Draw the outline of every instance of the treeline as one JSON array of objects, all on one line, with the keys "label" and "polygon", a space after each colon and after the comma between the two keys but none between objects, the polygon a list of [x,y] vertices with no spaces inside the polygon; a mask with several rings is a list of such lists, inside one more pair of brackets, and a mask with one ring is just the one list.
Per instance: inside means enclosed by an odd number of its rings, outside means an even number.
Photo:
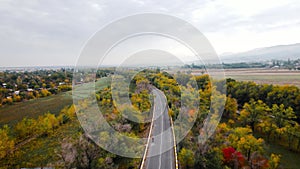
[{"label": "treeline", "polygon": [[60,82],[64,82],[66,80],[71,81],[73,73],[73,69],[67,69],[61,68],[63,69],[51,70],[45,70],[27,71],[23,72],[9,71],[0,72],[0,80],[1,86],[5,85],[3,84],[4,82],[7,89],[20,90],[25,90],[28,88],[36,89],[41,88],[53,88],[54,86],[58,86]]},{"label": "treeline", "polygon": [[[72,80],[74,80],[78,83],[84,83],[85,77],[85,72],[77,72],[80,76],[73,78],[73,69],[68,69],[63,68],[55,70],[41,70],[20,72],[12,71],[8,71],[0,72],[0,106],[7,104],[12,104],[15,102],[19,102],[39,98],[49,96],[55,94],[72,90]],[[106,77],[113,74],[114,68],[107,68],[105,69],[97,70],[95,75],[97,79],[99,78]]]},{"label": "treeline", "polygon": [[[81,127],[79,122],[75,117],[75,109],[74,104],[61,110],[60,114],[56,116],[52,114],[48,113],[35,119],[28,119],[26,118],[10,128],[6,125],[0,129],[0,135],[1,139],[0,144],[0,168],[19,168],[24,167],[33,168],[37,167],[70,168],[101,168],[105,169],[120,168],[128,168],[138,166],[140,161],[139,159],[132,159],[120,157],[108,152],[97,145],[94,142],[90,137],[85,134]],[[128,132],[132,129],[128,125],[121,126],[115,125],[119,127],[120,132]],[[124,129],[127,126],[129,130]]]},{"label": "treeline", "polygon": [[[281,167],[280,161],[281,155],[275,154],[267,155],[265,149],[266,145],[266,141],[274,141],[274,143],[282,145],[291,150],[299,151],[300,143],[300,129],[297,121],[297,117],[295,112],[299,112],[299,89],[294,86],[286,86],[258,85],[252,82],[238,82],[232,79],[227,79],[227,87],[226,102],[222,120],[227,122],[220,124],[217,130],[214,134],[204,145],[194,143],[199,141],[198,138],[202,130],[204,120],[207,116],[211,108],[211,94],[213,90],[220,90],[220,83],[214,80],[214,87],[208,74],[194,77],[196,81],[200,98],[199,99],[199,113],[195,124],[184,140],[178,145],[178,156],[181,168],[263,168],[268,168],[275,169]],[[173,77],[166,72],[150,71],[144,71],[138,75],[146,78],[148,83],[162,90],[167,97],[170,114],[175,120],[179,112],[179,108],[183,108],[180,102],[181,96],[181,90],[193,90],[188,87],[193,83],[190,83],[192,76],[184,74],[178,73]],[[193,111],[189,110],[186,114],[193,114]],[[256,137],[259,133],[263,138]]]},{"label": "treeline", "polygon": [[219,85],[217,80],[213,83],[208,75],[195,76],[198,87],[198,91],[200,96],[199,109],[196,122],[191,130],[184,139],[178,146],[178,156],[180,168],[186,169],[191,168],[207,169],[214,168],[218,169],[229,168],[270,168],[274,169],[280,167],[280,155],[273,154],[270,156],[267,155],[265,149],[265,143],[264,139],[255,137],[253,131],[249,126],[241,124],[238,117],[238,104],[237,100],[229,95],[225,96],[226,98],[225,108],[222,120],[227,122],[218,125],[217,129],[211,137],[203,144],[199,140],[205,120],[213,105],[211,105],[211,95],[212,91],[217,89]]},{"label": "treeline", "polygon": [[288,149],[299,152],[300,150],[300,128],[299,124],[300,114],[300,91],[298,87],[288,85],[282,86],[276,86],[267,84],[261,85],[256,84],[253,82],[239,82],[232,79],[227,79],[227,88],[228,96],[233,98],[237,101],[239,109],[236,114],[233,110],[230,114],[225,112],[225,117],[229,117],[244,126],[249,125],[253,132],[259,133],[269,142],[271,141],[287,148]]},{"label": "treeline", "polygon": [[256,101],[252,98],[249,103],[245,103],[237,120],[242,124],[240,125],[246,125],[250,126],[253,132],[258,132],[264,136],[268,142],[272,141],[285,147],[291,150],[300,152],[300,125],[295,121],[296,117],[295,113],[291,107],[286,107],[282,104],[278,105],[274,103],[271,108],[261,100]]},{"label": "treeline", "polygon": [[289,85],[280,86],[267,84],[259,85],[253,82],[248,82],[236,81],[233,79],[227,79],[227,95],[231,97],[236,99],[239,105],[239,108],[241,108],[252,99],[256,101],[260,100],[265,103],[266,103],[267,106],[272,107],[274,103],[275,104],[279,105],[283,104],[285,108],[291,107],[296,114],[298,123],[300,120],[300,90],[298,87]]},{"label": "treeline", "polygon": [[[259,68],[272,68],[281,69],[296,70],[300,70],[300,59],[292,60],[289,59],[285,60],[272,60],[260,62],[247,62],[229,63],[222,63],[222,67],[225,69],[243,69],[254,68],[252,69]],[[191,64],[187,64],[181,67],[184,67],[182,68],[199,69],[205,69],[205,66],[201,64],[200,65],[198,64],[193,63]],[[217,65],[209,65],[216,68],[220,67]]]},{"label": "treeline", "polygon": [[[181,92],[180,85],[176,82],[175,78],[166,72],[162,72],[161,73],[159,69],[155,70],[146,70],[142,71],[135,75],[134,79],[131,81],[130,90],[132,92],[140,95],[146,92],[150,92],[151,90],[151,86],[160,89],[165,95],[167,99],[167,103],[170,110],[169,114],[175,119],[177,116],[179,112],[179,108],[181,107],[181,99],[180,101]],[[190,77],[188,76],[184,76],[184,74],[180,74],[177,78],[177,80],[181,81],[182,83],[186,84],[190,81]],[[149,110],[150,106],[149,97],[148,95],[141,100],[140,101],[139,105],[148,105],[147,107]],[[185,87],[187,86],[183,86],[181,87]]]},{"label": "treeline", "polygon": [[5,125],[0,129],[0,139],[1,137],[0,146],[0,160],[6,157],[11,158],[8,156],[13,156],[14,151],[21,145],[33,139],[40,137],[46,137],[51,134],[60,126],[66,123],[75,117],[75,110],[74,105],[63,109],[58,116],[48,113],[35,119],[24,118],[24,119],[11,128]]},{"label": "treeline", "polygon": [[[287,86],[259,85],[252,82],[239,82],[232,79],[227,79],[227,99],[222,120],[227,123],[221,123],[212,137],[204,145],[192,143],[198,139],[197,133],[201,132],[202,123],[206,116],[203,116],[203,112],[207,112],[210,105],[211,82],[208,75],[205,75],[196,77],[200,94],[200,113],[195,125],[192,130],[184,140],[179,145],[179,151],[178,155],[181,168],[267,168],[278,168],[285,167],[285,164],[280,164],[281,155],[273,154],[267,156],[265,149],[265,140],[282,146],[290,150],[300,152],[300,146],[299,108],[300,100],[299,88],[292,86]],[[260,135],[261,139],[256,135]]]},{"label": "treeline", "polygon": [[[21,102],[25,100],[30,100],[32,99],[46,97],[52,95],[52,94],[49,90],[45,89],[41,89],[36,91],[30,90],[31,91],[26,91],[10,94],[9,95],[9,90],[2,88],[0,88],[0,92],[2,96],[3,96],[0,102],[1,102],[0,106],[5,105],[10,105],[14,103],[15,102]],[[8,95],[9,96],[5,97],[4,96]],[[70,90],[69,88],[68,90]]]},{"label": "treeline", "polygon": [[49,96],[53,94],[59,94],[57,93],[68,91],[72,89],[71,82],[73,71],[72,69],[60,69],[56,70],[41,70],[29,72],[30,71],[20,72],[10,71],[0,72],[0,106],[7,104],[11,104],[14,102],[19,102],[37,98]]},{"label": "treeline", "polygon": [[263,63],[259,62],[253,63],[239,62],[241,63],[223,63],[222,65],[224,69],[230,69],[245,68],[264,68],[268,66],[268,64],[267,63]]},{"label": "treeline", "polygon": [[209,169],[213,168],[215,169],[232,168],[236,169],[241,168],[245,168],[276,169],[280,167],[280,155],[275,154],[267,155],[265,151],[265,143],[263,139],[254,137],[251,129],[247,127],[236,127],[232,124],[221,123],[218,127],[214,134],[211,138],[207,140],[205,144],[194,144],[198,141],[196,134],[190,133],[187,136],[179,145],[178,159],[179,159],[180,168],[186,169],[190,168],[201,169]]}]

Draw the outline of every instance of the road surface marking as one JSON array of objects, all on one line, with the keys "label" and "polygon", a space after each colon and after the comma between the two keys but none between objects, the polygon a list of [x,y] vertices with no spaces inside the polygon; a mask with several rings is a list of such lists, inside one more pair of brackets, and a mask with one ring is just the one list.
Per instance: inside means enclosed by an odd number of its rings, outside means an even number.
[{"label": "road surface marking", "polygon": [[174,146],[175,160],[175,169],[178,169],[178,165],[177,150],[176,139],[175,135],[173,122],[172,118],[170,118],[171,122],[171,125],[173,133],[173,138]]},{"label": "road surface marking", "polygon": [[146,158],[148,150],[148,146],[149,146],[150,139],[152,132],[153,125],[154,121],[153,123],[155,109],[155,105],[153,101],[153,103],[154,104],[153,109],[152,120],[149,133],[147,142],[145,151],[142,162],[140,169],[143,169],[143,167],[145,163]]},{"label": "road surface marking", "polygon": [[[161,143],[160,145],[160,149],[159,160],[160,158],[159,163],[159,169],[161,168],[161,164],[162,156],[161,157],[162,153],[162,149],[161,151],[162,147],[162,140],[163,126],[163,116],[164,118],[163,113],[161,113],[161,122],[162,126],[161,124],[161,130],[160,135],[161,135],[160,139]],[[160,102],[161,104],[161,101]]]}]

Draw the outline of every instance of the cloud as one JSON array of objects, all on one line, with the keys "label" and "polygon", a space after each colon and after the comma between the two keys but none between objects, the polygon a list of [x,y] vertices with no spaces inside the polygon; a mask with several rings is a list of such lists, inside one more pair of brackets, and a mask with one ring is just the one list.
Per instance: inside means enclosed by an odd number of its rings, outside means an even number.
[{"label": "cloud", "polygon": [[259,47],[299,42],[300,28],[300,5],[296,0],[262,1],[257,0],[253,1],[224,0],[218,1],[206,0],[200,1],[168,0],[164,1],[152,0],[94,0],[90,1],[80,0],[75,1],[69,0],[37,1],[39,0],[25,1],[3,0],[0,3],[0,44],[1,48],[0,53],[0,66],[21,66],[44,65],[74,65],[82,47],[91,36],[98,30],[105,25],[114,20],[129,15],[144,12],[158,12],[173,15],[188,21],[194,25],[208,37],[218,53],[227,52],[236,52]]}]

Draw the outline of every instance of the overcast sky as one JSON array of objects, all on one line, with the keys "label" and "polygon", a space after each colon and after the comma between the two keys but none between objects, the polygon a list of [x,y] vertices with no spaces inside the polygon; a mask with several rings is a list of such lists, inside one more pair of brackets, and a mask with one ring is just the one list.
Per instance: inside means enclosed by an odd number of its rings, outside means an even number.
[{"label": "overcast sky", "polygon": [[91,1],[81,0],[50,0],[46,1],[38,0],[0,0],[0,67],[6,67],[11,66],[74,65],[79,54],[83,46],[92,35],[103,26],[116,19],[129,15],[144,12],[156,12],[173,15],[189,22],[195,26],[206,36],[213,46],[218,54],[229,52],[239,52],[261,47],[296,43],[300,43],[300,4],[298,0],[252,0],[247,2],[238,0],[188,0],[107,0],[95,0]]}]

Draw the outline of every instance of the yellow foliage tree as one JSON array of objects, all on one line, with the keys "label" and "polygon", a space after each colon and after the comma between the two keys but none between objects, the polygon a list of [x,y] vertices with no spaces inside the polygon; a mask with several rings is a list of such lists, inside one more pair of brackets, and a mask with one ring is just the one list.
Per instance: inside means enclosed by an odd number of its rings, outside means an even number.
[{"label": "yellow foliage tree", "polygon": [[246,155],[248,159],[249,160],[251,156],[251,153],[258,152],[263,152],[263,146],[264,140],[260,138],[256,139],[252,134],[252,130],[250,128],[238,127],[233,130],[233,131],[228,137],[228,139],[233,147],[238,148],[236,149]]},{"label": "yellow foliage tree", "polygon": [[192,151],[188,149],[182,148],[178,155],[178,160],[179,158],[181,168],[185,169],[189,168],[193,168],[194,166],[195,158],[194,160],[194,155],[193,151]]},{"label": "yellow foliage tree", "polygon": [[279,168],[281,155],[273,154],[272,153],[269,161],[269,169],[275,169]]},{"label": "yellow foliage tree", "polygon": [[0,129],[0,139],[1,137],[0,142],[0,159],[5,157],[9,151],[13,149],[14,147],[14,141],[11,139],[9,137],[8,132],[9,134],[9,129],[7,125],[4,126],[4,127]]}]

